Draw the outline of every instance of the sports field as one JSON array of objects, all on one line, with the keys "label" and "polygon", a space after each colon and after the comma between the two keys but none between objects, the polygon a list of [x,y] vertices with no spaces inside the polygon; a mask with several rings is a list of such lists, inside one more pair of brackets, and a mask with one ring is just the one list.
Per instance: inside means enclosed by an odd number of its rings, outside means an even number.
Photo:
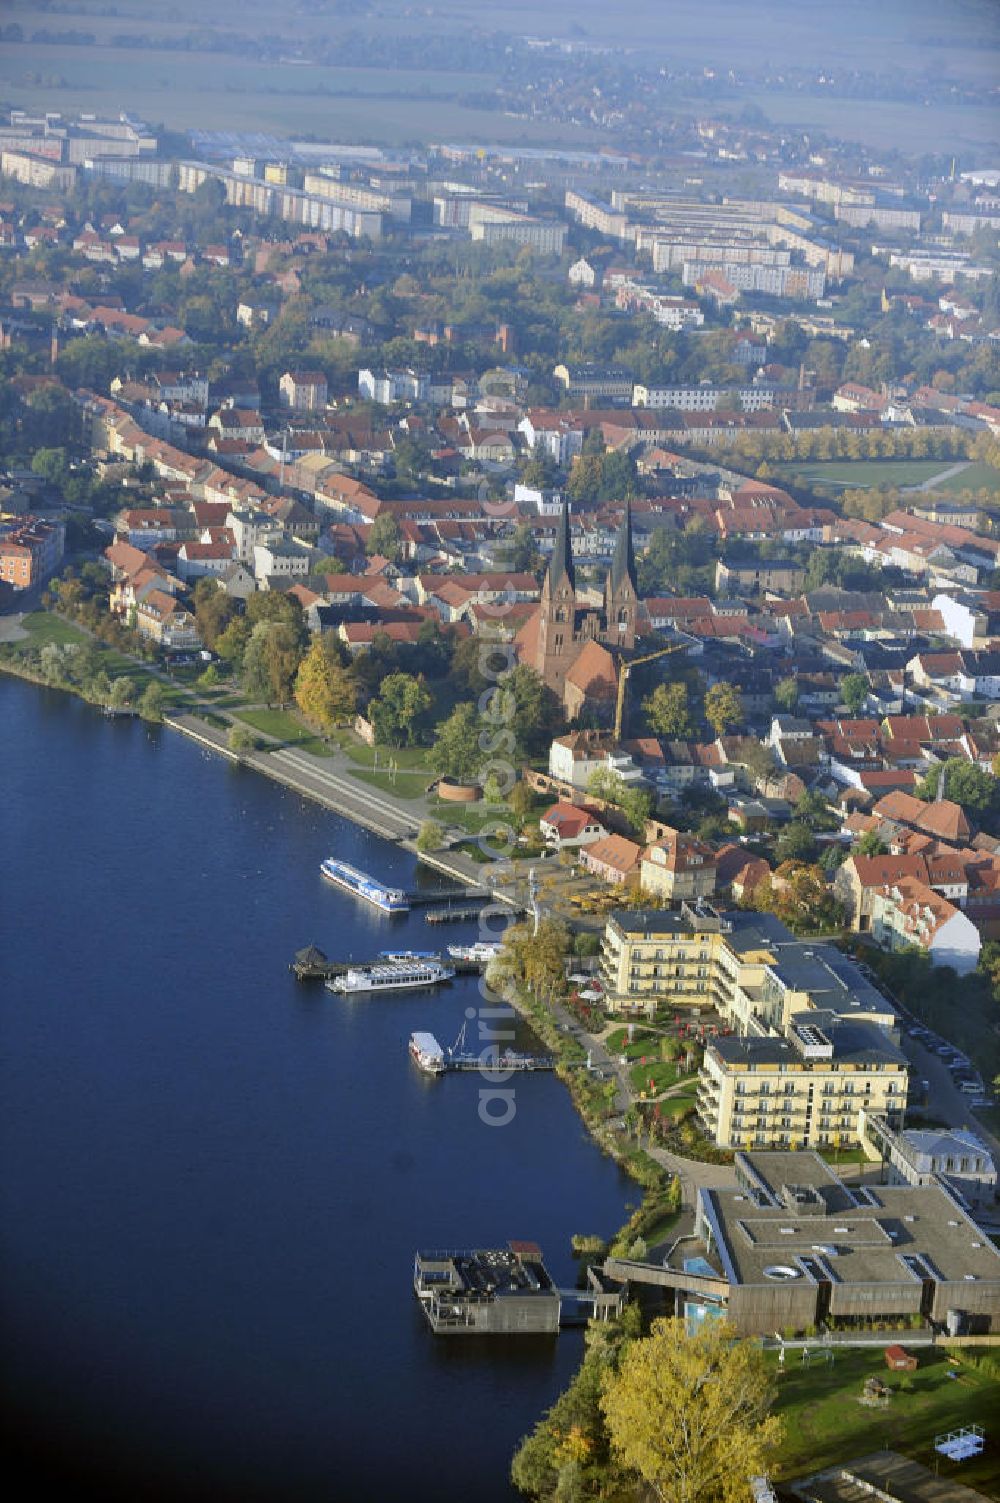
[{"label": "sports field", "polygon": [[778,476],[807,487],[823,487],[833,490],[896,486],[900,488],[921,485],[952,467],[953,460],[844,460],[792,463],[774,467]]}]

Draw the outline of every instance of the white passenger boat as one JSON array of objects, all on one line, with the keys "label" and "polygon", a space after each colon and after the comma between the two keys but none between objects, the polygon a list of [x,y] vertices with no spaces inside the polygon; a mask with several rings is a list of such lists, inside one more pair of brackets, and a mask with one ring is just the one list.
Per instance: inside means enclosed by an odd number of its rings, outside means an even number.
[{"label": "white passenger boat", "polygon": [[452,960],[463,962],[471,962],[485,965],[499,954],[502,947],[500,943],[479,941],[470,945],[449,945],[446,951]]},{"label": "white passenger boat", "polygon": [[454,977],[454,968],[443,964],[437,960],[406,960],[385,962],[367,966],[349,967],[345,973],[329,980],[325,985],[332,991],[347,995],[368,994],[412,990],[437,985]]}]

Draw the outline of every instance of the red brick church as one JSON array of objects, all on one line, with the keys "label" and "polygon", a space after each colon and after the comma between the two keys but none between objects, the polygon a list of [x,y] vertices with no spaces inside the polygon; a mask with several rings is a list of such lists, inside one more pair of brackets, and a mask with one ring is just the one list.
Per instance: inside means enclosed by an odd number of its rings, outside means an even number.
[{"label": "red brick church", "polygon": [[519,661],[535,669],[560,700],[569,719],[577,718],[584,708],[613,708],[618,683],[618,662],[633,651],[638,631],[639,611],[630,508],[627,502],[600,607],[578,602],[570,542],[568,512],[564,503],[551,560],[545,577],[539,606],[514,638]]}]

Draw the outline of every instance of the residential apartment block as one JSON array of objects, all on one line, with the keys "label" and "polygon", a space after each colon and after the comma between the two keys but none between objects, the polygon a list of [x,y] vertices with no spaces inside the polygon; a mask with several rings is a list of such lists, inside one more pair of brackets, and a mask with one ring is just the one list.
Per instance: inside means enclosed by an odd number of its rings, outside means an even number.
[{"label": "residential apartment block", "polygon": [[17,591],[28,589],[44,580],[56,570],[64,554],[65,530],[62,524],[26,516],[9,525],[0,526],[0,579]]}]

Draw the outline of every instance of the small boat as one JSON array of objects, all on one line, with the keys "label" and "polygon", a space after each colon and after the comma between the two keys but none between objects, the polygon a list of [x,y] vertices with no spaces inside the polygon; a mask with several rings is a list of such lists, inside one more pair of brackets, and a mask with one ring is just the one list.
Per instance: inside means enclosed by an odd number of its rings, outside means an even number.
[{"label": "small boat", "polygon": [[326,982],[327,989],[338,993],[351,995],[410,990],[437,985],[454,977],[454,968],[443,964],[438,960],[410,960],[347,968],[345,973]]},{"label": "small boat", "polygon": [[441,962],[442,958],[440,952],[436,951],[407,949],[405,950],[383,950],[378,952],[377,957],[378,962],[401,963],[414,961],[423,962],[430,961]]},{"label": "small boat", "polygon": [[426,1073],[434,1075],[445,1073],[445,1059],[444,1052],[434,1035],[426,1032],[416,1032],[411,1035],[409,1043],[409,1052],[420,1069]]},{"label": "small boat", "polygon": [[458,961],[486,964],[500,953],[502,947],[500,943],[479,941],[469,945],[448,945],[447,950],[450,959]]}]

